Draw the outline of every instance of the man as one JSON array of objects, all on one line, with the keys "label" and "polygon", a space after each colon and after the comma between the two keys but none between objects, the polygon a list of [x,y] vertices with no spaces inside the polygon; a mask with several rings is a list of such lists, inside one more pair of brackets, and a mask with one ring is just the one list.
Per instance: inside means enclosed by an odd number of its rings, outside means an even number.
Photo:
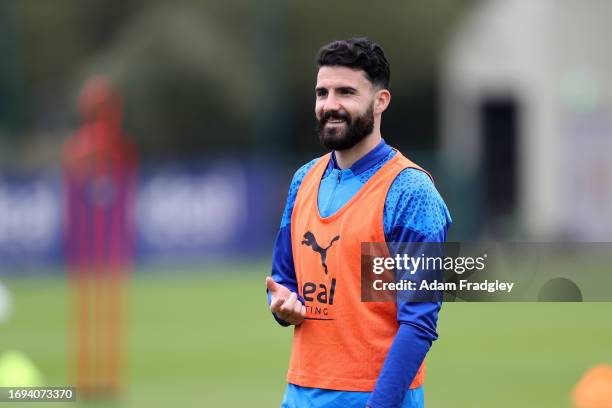
[{"label": "man", "polygon": [[380,133],[381,118],[391,99],[389,88],[390,68],[381,47],[366,38],[354,38],[347,41],[335,41],[321,48],[317,57],[317,75],[315,112],[320,143],[332,152],[303,166],[294,175],[273,253],[272,276],[266,278],[270,308],[276,320],[283,326],[295,325],[287,388],[282,404],[284,408],[319,407],[423,407],[424,358],[437,334],[436,325],[440,303],[362,302],[360,298],[360,243],[365,242],[444,242],[451,220],[447,209],[427,173],[384,142]]}]

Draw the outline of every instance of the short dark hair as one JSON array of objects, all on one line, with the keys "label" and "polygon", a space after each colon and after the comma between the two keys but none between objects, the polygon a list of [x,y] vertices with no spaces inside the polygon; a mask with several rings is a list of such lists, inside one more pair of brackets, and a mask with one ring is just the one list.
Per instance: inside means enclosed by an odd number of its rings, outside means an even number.
[{"label": "short dark hair", "polygon": [[363,70],[371,83],[376,86],[387,89],[389,88],[390,76],[390,68],[389,63],[384,54],[382,47],[367,38],[360,37],[347,40],[334,41],[320,48],[316,59],[317,69],[326,66],[341,66],[356,69]]}]

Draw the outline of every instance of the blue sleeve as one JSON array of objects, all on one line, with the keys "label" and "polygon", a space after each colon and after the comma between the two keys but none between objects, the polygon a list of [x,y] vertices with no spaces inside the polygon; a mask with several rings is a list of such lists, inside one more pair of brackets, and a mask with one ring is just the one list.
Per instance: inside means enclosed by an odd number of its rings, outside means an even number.
[{"label": "blue sleeve", "polygon": [[[397,320],[400,324],[398,332],[388,353],[374,390],[367,404],[372,408],[383,408],[400,407],[407,391],[432,344],[437,337],[437,317],[441,306],[441,302],[398,302]],[[396,178],[389,191],[385,205],[384,222],[387,242],[445,242],[447,231],[452,221],[443,200],[425,173],[412,169],[406,169]]]},{"label": "blue sleeve", "polygon": [[[315,163],[317,159],[315,159],[301,167],[294,175],[290,187],[284,211],[282,216],[280,228],[275,240],[272,257],[272,270],[271,276],[274,281],[286,287],[292,291],[298,293],[297,283],[294,266],[291,237],[291,217],[298,190],[305,176]],[[273,314],[277,322],[283,326],[289,326],[289,324]],[[271,296],[268,292],[268,306],[271,301]],[[305,303],[303,299],[299,297],[301,302]]]}]

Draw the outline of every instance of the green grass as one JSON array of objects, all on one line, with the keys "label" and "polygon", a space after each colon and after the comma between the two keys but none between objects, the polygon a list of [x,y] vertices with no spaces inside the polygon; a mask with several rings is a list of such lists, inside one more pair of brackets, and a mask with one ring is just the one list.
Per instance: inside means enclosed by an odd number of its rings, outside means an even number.
[{"label": "green grass", "polygon": [[[243,265],[209,268],[196,273],[138,274],[131,283],[127,314],[129,346],[125,395],[113,407],[273,407],[279,405],[283,391],[290,346],[291,330],[276,325],[266,308],[264,280],[266,266],[259,263],[251,266]],[[440,340],[436,341],[428,357],[428,371],[426,383],[426,407],[568,407],[571,388],[586,369],[599,362],[612,363],[612,303],[551,304],[537,303],[449,303],[443,306],[439,323]],[[4,281],[15,299],[14,314],[8,323],[0,326],[0,350],[15,349],[26,353],[39,368],[50,385],[64,385],[68,382],[67,357],[67,290],[63,279],[46,278]],[[37,404],[31,406],[70,407],[74,404]]]}]

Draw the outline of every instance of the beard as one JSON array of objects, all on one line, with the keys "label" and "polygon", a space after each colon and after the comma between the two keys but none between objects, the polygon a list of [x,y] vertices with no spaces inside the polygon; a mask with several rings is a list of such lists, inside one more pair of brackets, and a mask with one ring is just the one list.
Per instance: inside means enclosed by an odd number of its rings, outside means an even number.
[{"label": "beard", "polygon": [[[340,151],[352,148],[366,137],[374,131],[374,123],[373,106],[371,105],[363,115],[353,118],[347,113],[343,111],[327,111],[320,120],[317,120],[317,131],[321,145],[330,150],[338,150]],[[328,128],[325,126],[330,119],[340,119],[345,121],[345,127],[343,131],[340,127]]]}]

